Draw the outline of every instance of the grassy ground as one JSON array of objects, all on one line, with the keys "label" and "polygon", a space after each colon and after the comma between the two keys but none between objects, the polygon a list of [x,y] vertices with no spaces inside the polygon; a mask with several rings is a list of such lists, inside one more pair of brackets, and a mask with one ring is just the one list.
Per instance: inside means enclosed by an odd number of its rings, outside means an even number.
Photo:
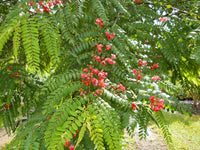
[{"label": "grassy ground", "polygon": [[[164,115],[169,126],[169,129],[172,135],[172,139],[174,144],[175,150],[200,150],[200,116],[194,115],[191,117],[183,115],[177,114],[173,114],[165,112],[164,111]],[[168,150],[162,134],[155,124],[153,124],[148,127],[148,130],[150,133],[146,140],[144,140],[140,141],[138,136],[136,132],[136,134],[133,138],[129,137],[127,133],[125,133],[125,137],[124,150]]]},{"label": "grassy ground", "polygon": [[191,117],[183,115],[177,114],[164,113],[166,119],[169,126],[169,129],[172,135],[172,139],[176,150],[200,150],[200,116],[194,115]]}]

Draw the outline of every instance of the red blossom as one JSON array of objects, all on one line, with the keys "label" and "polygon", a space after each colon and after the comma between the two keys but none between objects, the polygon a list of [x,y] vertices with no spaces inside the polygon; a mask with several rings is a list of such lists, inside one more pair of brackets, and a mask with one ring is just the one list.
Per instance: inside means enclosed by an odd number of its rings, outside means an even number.
[{"label": "red blossom", "polygon": [[97,18],[95,24],[98,24],[96,25],[101,24],[102,20],[101,18]]},{"label": "red blossom", "polygon": [[106,65],[106,62],[104,61],[101,62],[102,65]]},{"label": "red blossom", "polygon": [[103,90],[99,89],[98,88],[95,92],[100,95],[102,95]]},{"label": "red blossom", "polygon": [[154,70],[154,67],[152,66],[149,68],[152,70]]},{"label": "red blossom", "polygon": [[105,32],[108,39],[108,40],[112,40],[110,39],[114,38],[115,33],[112,33],[110,36],[109,32]]},{"label": "red blossom", "polygon": [[65,140],[65,146],[67,149],[70,145],[70,143],[66,138]]},{"label": "red blossom", "polygon": [[140,66],[144,65],[145,67],[147,65],[147,61],[142,61],[141,59],[137,60],[139,61],[138,64]]},{"label": "red blossom", "polygon": [[111,55],[111,59],[116,59],[116,55],[112,54]]},{"label": "red blossom", "polygon": [[101,60],[100,56],[96,56],[95,54],[94,59],[98,62],[102,61]]},{"label": "red blossom", "polygon": [[10,104],[9,107],[12,107],[12,104]]},{"label": "red blossom", "polygon": [[125,87],[121,84],[118,84],[118,85],[117,89],[122,91],[123,93],[125,91]]},{"label": "red blossom", "polygon": [[158,21],[162,22],[166,22],[168,20],[167,17],[162,17],[158,19],[160,20]]},{"label": "red blossom", "polygon": [[106,45],[106,50],[110,50],[111,46],[110,45]]},{"label": "red blossom", "polygon": [[105,23],[100,23],[100,28],[102,28],[104,24]]},{"label": "red blossom", "polygon": [[32,1],[29,2],[30,6],[33,6],[34,5]]},{"label": "red blossom", "polygon": [[152,96],[148,99],[150,99],[152,104],[150,105],[153,110],[157,112],[158,111],[164,108],[163,106],[164,104],[164,100],[161,99],[161,101],[159,98],[155,99],[155,96]]},{"label": "red blossom", "polygon": [[8,69],[12,69],[12,67],[10,66],[8,66]]},{"label": "red blossom", "polygon": [[58,4],[59,4],[59,0],[55,0],[55,3]]},{"label": "red blossom", "polygon": [[152,80],[153,82],[159,80],[160,82],[161,78],[158,76],[156,75],[152,77]]},{"label": "red blossom", "polygon": [[8,105],[5,105],[4,108],[7,109],[9,108]]},{"label": "red blossom", "polygon": [[105,47],[101,44],[99,44],[99,45],[95,43],[95,46],[97,46],[97,49],[99,53],[102,51],[102,47]]},{"label": "red blossom", "polygon": [[135,0],[136,5],[137,4],[141,4],[142,3],[141,0]]},{"label": "red blossom", "polygon": [[134,69],[132,70],[133,74],[136,74],[138,72],[136,71],[138,70]]},{"label": "red blossom", "polygon": [[156,57],[159,58],[163,56],[159,55]]},{"label": "red blossom", "polygon": [[18,77],[19,73],[17,73],[16,72],[15,77]]},{"label": "red blossom", "polygon": [[132,107],[132,109],[133,109],[137,110],[137,106],[133,103],[131,103]]},{"label": "red blossom", "polygon": [[142,77],[140,74],[139,76],[138,74],[136,82],[137,81],[139,80],[143,78]]},{"label": "red blossom", "polygon": [[42,6],[43,1],[41,1],[40,0],[39,5]]},{"label": "red blossom", "polygon": [[45,12],[50,13],[50,11],[48,7],[44,6],[43,8]]},{"label": "red blossom", "polygon": [[159,64],[155,64],[154,63],[153,68],[159,68]]},{"label": "red blossom", "polygon": [[88,69],[86,67],[85,69],[84,67],[83,72],[88,73]]},{"label": "red blossom", "polygon": [[52,6],[52,2],[50,2],[48,4],[50,8]]},{"label": "red blossom", "polygon": [[93,73],[98,75],[99,72],[98,69],[93,69],[92,72]]}]

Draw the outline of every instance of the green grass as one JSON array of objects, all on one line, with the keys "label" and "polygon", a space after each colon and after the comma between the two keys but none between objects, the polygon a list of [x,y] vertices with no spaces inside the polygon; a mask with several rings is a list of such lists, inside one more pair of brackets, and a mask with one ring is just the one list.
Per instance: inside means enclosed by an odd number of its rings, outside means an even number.
[{"label": "green grass", "polygon": [[[179,114],[173,114],[166,112],[164,112],[164,115],[166,119],[168,126],[169,124],[169,129],[172,135],[172,139],[176,150],[200,150],[200,116],[194,115],[191,117]],[[154,124],[153,126],[155,126]]]}]

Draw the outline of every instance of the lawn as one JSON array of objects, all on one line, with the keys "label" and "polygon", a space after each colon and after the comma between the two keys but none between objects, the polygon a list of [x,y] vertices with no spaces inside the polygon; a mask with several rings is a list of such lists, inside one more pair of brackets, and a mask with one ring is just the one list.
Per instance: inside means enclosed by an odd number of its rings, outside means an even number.
[{"label": "lawn", "polygon": [[[172,135],[173,145],[174,143],[175,150],[200,150],[200,116],[196,115],[194,115],[191,117],[179,114],[172,114],[164,111],[164,115],[166,119],[170,131]],[[158,128],[153,122],[148,128],[148,130],[150,133],[146,140],[139,141],[139,138],[137,134],[132,138],[126,133],[125,132],[125,136],[124,149],[127,150],[164,150],[168,149],[164,140],[163,141],[163,136],[159,129]]]}]

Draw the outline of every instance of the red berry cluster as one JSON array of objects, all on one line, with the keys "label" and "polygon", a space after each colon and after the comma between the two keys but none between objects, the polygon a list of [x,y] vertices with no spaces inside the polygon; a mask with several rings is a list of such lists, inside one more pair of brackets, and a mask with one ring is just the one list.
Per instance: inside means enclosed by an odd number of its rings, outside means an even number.
[{"label": "red berry cluster", "polygon": [[90,56],[93,57],[96,61],[101,63],[101,65],[106,65],[106,62],[111,65],[114,65],[116,62],[112,59],[116,59],[116,55],[113,54],[112,53],[110,58],[106,58],[102,57],[102,59],[100,56],[94,55],[96,56],[92,55]]},{"label": "red berry cluster", "polygon": [[147,66],[147,61],[144,61],[140,59],[138,60],[139,62],[138,63],[139,67],[145,65],[143,66]]},{"label": "red berry cluster", "polygon": [[[66,138],[65,141],[65,145],[64,145],[67,149],[69,147],[70,150],[74,150],[75,148],[75,146],[73,145],[70,146],[70,141],[72,140],[68,141]],[[74,134],[73,137],[76,138],[76,137],[79,133],[78,134],[78,130],[76,130],[77,134]]]},{"label": "red berry cluster", "polygon": [[[87,66],[90,68],[84,68],[83,71],[84,73],[81,74],[81,79],[84,79],[82,80],[83,84],[86,84],[84,85],[89,86],[91,84],[96,87],[101,87],[106,88],[107,86],[104,82],[105,78],[107,77],[107,73],[102,70],[100,71],[97,69],[93,69],[93,66],[89,65]],[[96,94],[102,95],[102,93],[103,91],[99,89],[98,88],[95,92],[94,96],[98,95]],[[83,92],[85,93],[87,92],[83,90],[85,89],[80,89],[79,91],[81,96],[82,94],[83,96]]]},{"label": "red berry cluster", "polygon": [[[103,90],[99,89],[102,88],[107,88],[107,86],[105,83],[105,79],[108,75],[106,71],[105,73],[103,69],[100,71],[93,66],[91,65],[87,65],[88,67],[83,69],[83,72],[85,72],[81,74],[81,78],[84,85],[85,84],[87,86],[91,85],[95,87],[97,87],[99,88],[95,90],[94,95],[95,96],[100,95],[101,97]],[[96,62],[100,62],[102,66],[103,65],[107,65],[105,64],[107,63],[111,65],[114,65],[115,63],[114,59],[116,59],[116,55],[112,54],[111,55],[110,59],[109,57],[104,58],[104,57],[101,58],[100,56],[96,55],[91,55],[91,56]],[[98,53],[101,53],[104,46],[105,45],[95,43],[95,45],[97,49]],[[99,23],[101,28],[104,24],[101,18],[97,18],[95,24],[99,25]],[[123,91],[121,92],[125,91],[125,87],[121,84],[120,83],[117,88],[115,89],[120,90],[116,92]],[[110,40],[113,38],[114,38],[115,33],[112,33],[111,35],[107,32],[106,31],[106,35],[109,41]],[[86,94],[87,92],[83,89],[79,89],[80,95]],[[108,51],[112,48],[111,47],[110,45],[106,45],[106,46],[105,50]]]},{"label": "red berry cluster", "polygon": [[158,112],[156,111],[159,111],[164,108],[163,105],[164,104],[164,100],[161,99],[161,101],[159,98],[155,99],[155,96],[151,96],[149,99],[151,100],[151,107],[154,111]]},{"label": "red berry cluster", "polygon": [[123,85],[119,83],[118,85],[111,85],[111,87],[115,92],[115,94],[117,94],[121,92],[124,92],[126,90],[124,86]]},{"label": "red berry cluster", "polygon": [[132,109],[133,109],[137,110],[137,106],[133,103],[131,103],[132,107]]},{"label": "red berry cluster", "polygon": [[112,33],[111,36],[109,32],[105,32],[108,39],[109,40],[113,39],[115,34],[116,33]]},{"label": "red berry cluster", "polygon": [[156,69],[154,68],[159,68],[159,64],[157,64],[159,63],[155,64],[149,68],[152,70]]},{"label": "red berry cluster", "polygon": [[[29,2],[30,10],[27,10],[32,13],[36,13],[37,15],[37,13],[45,11],[46,13],[50,13],[51,11],[52,9],[53,11],[54,6],[62,6],[63,2],[64,1],[58,0],[54,0],[50,1],[40,1],[39,3],[33,4],[35,3],[31,1]],[[23,11],[22,5],[20,3],[21,10]],[[25,10],[24,12],[20,13],[20,16],[24,14]],[[33,8],[34,7],[36,8]]]},{"label": "red berry cluster", "polygon": [[104,24],[103,22],[102,24],[102,19],[101,18],[97,18],[95,24],[98,24],[96,25],[100,24],[100,28],[102,28]]},{"label": "red berry cluster", "polygon": [[13,77],[18,77],[19,73],[14,73],[10,75]]},{"label": "red berry cluster", "polygon": [[10,108],[12,107],[12,104],[9,105],[9,106],[7,105],[4,106],[5,109],[8,110],[10,106]]},{"label": "red berry cluster", "polygon": [[142,70],[138,71],[135,69],[132,70],[133,74],[137,75],[137,79],[136,82],[141,79],[142,79]]},{"label": "red berry cluster", "polygon": [[158,76],[156,75],[152,77],[152,81],[154,82],[159,80],[160,82],[161,78]]},{"label": "red berry cluster", "polygon": [[141,4],[142,3],[141,0],[135,0],[136,5],[137,4]]}]

